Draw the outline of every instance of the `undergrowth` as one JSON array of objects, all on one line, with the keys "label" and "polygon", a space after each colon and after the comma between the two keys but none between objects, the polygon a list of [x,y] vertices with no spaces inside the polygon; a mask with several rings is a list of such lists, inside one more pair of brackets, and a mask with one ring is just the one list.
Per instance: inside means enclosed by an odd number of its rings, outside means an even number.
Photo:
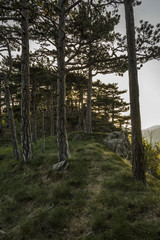
[{"label": "undergrowth", "polygon": [[[0,149],[0,190],[1,194],[0,203],[0,239],[7,240],[45,240],[49,239],[60,240],[134,240],[156,240],[160,239],[160,224],[159,220],[160,214],[160,184],[159,180],[148,174],[147,177],[147,186],[133,181],[131,173],[131,167],[129,163],[115,154],[108,151],[106,147],[102,144],[102,134],[96,134],[90,135],[82,134],[75,138],[75,133],[69,136],[69,141],[71,156],[69,170],[61,172],[53,172],[52,165],[57,162],[57,149],[56,138],[46,138],[46,150],[44,154],[40,153],[40,142],[34,150],[34,160],[25,165],[13,159],[12,149],[9,147]],[[76,220],[81,222],[81,229],[80,231],[78,222],[73,234],[71,230],[73,228],[72,223]]]}]

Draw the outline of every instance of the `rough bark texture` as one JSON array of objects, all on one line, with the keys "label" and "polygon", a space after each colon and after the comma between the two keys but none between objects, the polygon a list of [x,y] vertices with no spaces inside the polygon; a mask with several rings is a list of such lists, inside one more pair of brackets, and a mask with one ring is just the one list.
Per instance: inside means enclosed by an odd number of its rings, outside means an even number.
[{"label": "rough bark texture", "polygon": [[29,160],[33,159],[33,155],[31,137],[30,113],[30,84],[29,63],[29,44],[28,23],[28,4],[28,0],[23,0],[21,1],[22,7],[22,18],[21,22],[22,32],[22,49],[21,70],[21,83],[22,87],[21,106],[21,132],[22,150],[22,154],[23,160],[25,163]]},{"label": "rough bark texture", "polygon": [[33,82],[32,85],[32,141],[37,147],[37,97],[36,99],[37,93],[37,83],[36,79],[33,78],[32,81]]},{"label": "rough bark texture", "polygon": [[[114,114],[115,107],[114,102],[113,100],[112,107],[112,123],[114,126],[115,116],[115,112]],[[112,97],[114,98],[114,94]]]},{"label": "rough bark texture", "polygon": [[78,127],[79,132],[80,131],[84,130],[83,127],[83,88],[81,85],[80,89],[79,98],[79,112]]},{"label": "rough bark texture", "polygon": [[88,82],[87,97],[87,107],[86,122],[86,129],[87,133],[92,133],[92,117],[91,102],[92,86],[92,68],[90,65],[89,70],[89,77]]},{"label": "rough bark texture", "polygon": [[42,116],[42,141],[41,148],[43,154],[45,151],[45,113],[44,109],[41,108]]},{"label": "rough bark texture", "polygon": [[58,68],[57,89],[57,133],[58,153],[58,161],[65,161],[68,157],[69,159],[69,152],[67,136],[66,125],[66,107],[65,103],[66,85],[65,63],[65,1],[63,0],[59,0],[59,23],[58,44],[58,55],[57,59],[58,63]]},{"label": "rough bark texture", "polygon": [[128,50],[128,55],[129,73],[129,77],[130,99],[131,115],[132,133],[132,166],[133,176],[136,181],[140,181],[144,183],[146,183],[145,172],[145,167],[144,154],[142,142],[141,127],[140,111],[139,102],[139,88],[138,83],[137,64],[136,59],[135,38],[135,29],[134,22],[133,5],[133,1],[129,0],[124,0],[125,9],[126,23],[127,36]]},{"label": "rough bark texture", "polygon": [[50,109],[50,136],[54,136],[55,135],[54,122],[54,118],[53,103],[53,86],[51,86],[50,91],[50,107],[49,105]]},{"label": "rough bark texture", "polygon": [[0,140],[3,140],[3,132],[2,119],[2,103],[1,100],[2,102],[1,97],[2,97],[1,94],[1,78],[0,80]]},{"label": "rough bark texture", "polygon": [[5,100],[6,105],[9,121],[9,125],[11,133],[12,143],[14,155],[14,158],[17,160],[21,159],[20,158],[20,152],[18,146],[17,138],[16,133],[16,129],[15,124],[13,111],[11,103],[11,97],[9,89],[8,80],[6,77],[4,80],[4,84]]}]

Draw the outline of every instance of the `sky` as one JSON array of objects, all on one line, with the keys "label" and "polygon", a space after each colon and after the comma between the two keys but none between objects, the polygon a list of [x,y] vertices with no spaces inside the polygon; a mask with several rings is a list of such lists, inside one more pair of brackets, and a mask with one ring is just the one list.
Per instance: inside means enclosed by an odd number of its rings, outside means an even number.
[{"label": "sky", "polygon": [[[144,65],[138,72],[139,89],[140,105],[141,117],[141,121],[142,129],[145,129],[155,125],[160,125],[160,67],[160,61],[152,60]],[[156,24],[160,23],[160,0],[142,0],[142,4],[134,8],[135,21],[135,25],[138,25],[139,20],[143,19],[144,21],[148,21],[152,24],[156,25]],[[129,102],[128,72],[126,72],[123,77],[120,77],[112,74],[102,75],[97,75],[94,79],[98,79],[106,83],[112,82],[117,82],[120,89],[128,89],[127,93],[123,96],[125,101]],[[120,9],[121,19],[120,25],[118,27],[118,31],[125,35],[125,19],[123,5]]]}]

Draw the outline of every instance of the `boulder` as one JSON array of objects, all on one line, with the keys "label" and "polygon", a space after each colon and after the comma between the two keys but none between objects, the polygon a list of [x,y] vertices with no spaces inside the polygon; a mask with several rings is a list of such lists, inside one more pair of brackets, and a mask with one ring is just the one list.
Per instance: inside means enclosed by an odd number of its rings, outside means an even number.
[{"label": "boulder", "polygon": [[54,171],[62,171],[68,169],[69,165],[70,164],[66,161],[63,161],[59,162],[53,165],[52,168]]},{"label": "boulder", "polygon": [[129,140],[127,134],[121,131],[116,131],[109,133],[105,139],[104,138],[104,142],[107,147],[113,151],[117,153],[122,157],[128,159],[130,159],[130,150],[131,148]]}]

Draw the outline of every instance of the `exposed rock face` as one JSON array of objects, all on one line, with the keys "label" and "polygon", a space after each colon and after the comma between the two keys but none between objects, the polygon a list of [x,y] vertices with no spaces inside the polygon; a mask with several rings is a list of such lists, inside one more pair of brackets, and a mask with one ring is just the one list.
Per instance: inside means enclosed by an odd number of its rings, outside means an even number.
[{"label": "exposed rock face", "polygon": [[68,169],[69,165],[70,164],[66,161],[63,161],[59,162],[53,165],[52,168],[54,171],[62,171]]},{"label": "exposed rock face", "polygon": [[104,138],[104,142],[107,147],[113,151],[117,153],[122,157],[128,159],[130,159],[130,142],[129,142],[127,134],[123,132],[119,131],[114,131],[116,132],[109,133],[105,139]]}]

